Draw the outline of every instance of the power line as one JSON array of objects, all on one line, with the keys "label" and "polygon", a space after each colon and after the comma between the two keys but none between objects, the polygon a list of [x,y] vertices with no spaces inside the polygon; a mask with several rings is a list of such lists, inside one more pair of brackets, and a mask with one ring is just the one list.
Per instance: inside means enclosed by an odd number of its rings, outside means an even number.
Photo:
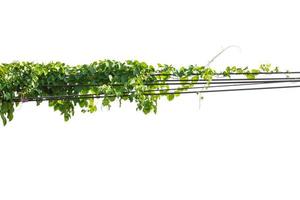
[{"label": "power line", "polygon": [[[243,86],[258,85],[273,84],[277,84],[277,83],[281,84],[286,82],[270,82],[258,83],[254,82],[252,83],[242,83],[234,84],[214,85],[206,87],[194,87],[196,86],[189,88],[187,88],[187,90],[198,89],[208,89],[212,88],[229,87],[236,87]],[[159,89],[147,90],[144,92],[148,92],[163,91],[174,91],[182,89],[180,88],[171,88],[169,89]]]},{"label": "power line", "polygon": [[[283,79],[274,80],[262,79],[264,80],[248,79],[238,80],[236,81],[228,79],[224,80],[217,80],[209,81],[201,80],[196,82],[188,81],[192,83],[182,83],[181,81],[177,81],[161,83],[162,82],[154,83],[145,83],[142,85],[150,86],[169,85],[178,85],[191,84],[196,85],[203,84],[207,84],[209,83],[210,85],[217,84],[227,84],[238,83],[236,84],[243,83],[285,83],[296,82],[300,82],[300,78],[292,78],[287,80]],[[65,85],[44,85],[40,87],[45,87],[49,88],[54,87],[97,87],[105,85],[116,87],[121,86],[127,85],[125,84],[69,84]]]},{"label": "power line", "polygon": [[[196,86],[189,88],[178,88],[160,89],[154,89],[146,90],[143,92],[158,92],[169,91],[184,90],[201,89],[208,89],[208,87],[194,87]],[[231,87],[246,86],[253,85],[268,84],[266,83],[243,83],[239,84],[233,84],[217,85],[209,86],[209,88],[214,88],[227,87]],[[99,94],[88,94],[85,96],[90,96],[97,95]],[[65,97],[70,95],[61,95],[56,97]],[[127,93],[131,93],[136,91],[131,91],[129,92],[124,92]],[[46,96],[44,97],[39,97],[42,98],[47,98],[47,96]],[[78,96],[76,95],[71,95],[72,96]],[[55,97],[53,96],[48,96],[49,97]],[[273,82],[272,84],[274,84]],[[104,94],[103,92],[102,94]]]},{"label": "power line", "polygon": [[[276,78],[273,77],[269,78],[256,78],[252,79],[244,78],[220,78],[210,80],[212,81],[239,81],[246,80],[244,81],[250,80],[248,81],[263,80],[294,80],[299,79],[300,81],[300,77],[296,77],[280,78]],[[188,79],[182,79],[184,80],[176,79],[168,79],[166,80],[154,80],[157,81],[167,81],[172,82],[176,81],[185,82],[191,82],[194,80]],[[201,79],[197,80],[200,81],[205,81],[207,80]]]},{"label": "power line", "polygon": [[[227,73],[229,75],[266,75],[283,74],[300,74],[300,71],[294,71],[288,72],[288,71],[286,72],[245,72],[237,73],[239,72],[233,73],[235,72]],[[170,74],[172,73],[154,73],[150,75],[155,76],[176,76],[176,74],[174,73]],[[203,75],[200,73],[194,73],[190,74],[190,76],[197,75]],[[212,75],[224,75],[224,73],[215,73]]]},{"label": "power line", "polygon": [[[236,81],[219,81],[211,82],[209,86],[196,87],[196,86],[184,88],[176,88],[162,89],[156,88],[158,89],[149,89],[144,91],[147,92],[160,92],[168,90],[168,91],[185,90],[202,89],[224,87],[230,87],[245,86],[249,85],[268,84],[275,84],[294,83],[299,83],[300,79],[298,80],[281,80],[267,81],[269,80],[261,81],[254,80]],[[79,86],[89,87],[94,86],[102,86],[97,84],[91,85],[55,85],[52,87],[60,87]],[[154,85],[163,85],[170,86],[179,85],[183,85],[180,83],[168,83],[164,84],[151,84]],[[194,85],[198,85],[207,84],[206,82],[202,83],[194,83]],[[53,86],[43,86],[46,87],[50,88]],[[126,92],[128,93],[133,92],[135,91],[129,91],[131,92]]]},{"label": "power line", "polygon": [[[150,93],[144,93],[143,95],[149,96],[150,95],[156,95],[160,96],[165,95],[188,94],[210,93],[227,92],[241,91],[260,90],[277,89],[298,88],[300,87],[300,85],[295,85],[291,86],[285,86],[265,87],[244,88],[226,89],[213,90],[195,91],[190,91],[170,92],[154,93],[148,92]],[[61,100],[71,100],[88,99],[92,99],[108,97],[127,97],[131,95],[129,94],[124,94],[119,96],[113,95],[106,95],[102,94],[98,95],[94,94],[88,94],[84,95],[73,95],[53,96],[49,96],[33,98],[27,98],[23,100],[21,99],[15,99],[14,102],[21,102],[26,101],[24,102],[35,101],[42,101]],[[130,92],[133,93],[135,92]]]}]

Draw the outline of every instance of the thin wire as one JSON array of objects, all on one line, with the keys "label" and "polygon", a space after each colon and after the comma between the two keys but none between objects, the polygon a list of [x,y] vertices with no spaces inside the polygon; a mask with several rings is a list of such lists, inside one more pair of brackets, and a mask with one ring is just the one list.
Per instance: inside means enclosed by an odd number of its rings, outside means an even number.
[{"label": "thin wire", "polygon": [[[294,71],[290,72],[288,71],[286,72],[249,72],[235,73],[231,72],[233,73],[227,73],[230,75],[266,75],[283,74],[300,74],[300,71]],[[177,74],[163,73],[155,73],[150,75],[154,76],[174,76]],[[200,73],[191,73],[193,74],[189,74],[192,75],[203,75]],[[214,75],[224,75],[224,73],[214,73]]]},{"label": "thin wire", "polygon": [[[271,81],[256,81],[250,80],[252,81],[246,80],[248,81],[236,81],[224,82],[220,81],[218,82],[214,82],[210,83],[211,85],[204,87],[196,87],[194,86],[190,88],[185,88],[187,90],[198,89],[216,88],[219,87],[229,87],[240,86],[264,84],[268,84],[285,83],[296,83],[300,82],[300,80],[291,80],[287,81],[283,80]],[[145,90],[145,92],[162,91],[169,90],[169,91],[173,90],[177,90],[179,89],[183,90],[184,88],[171,88],[167,89],[153,89]],[[168,86],[173,85],[178,85],[178,83],[170,83],[166,84],[159,84]],[[53,87],[65,87],[72,86],[72,85],[57,85]],[[99,85],[73,85],[75,86],[101,86]],[[194,83],[194,85],[204,84],[208,84],[206,83]],[[47,86],[47,87],[51,87],[53,86]],[[180,83],[179,83],[180,85],[182,84]],[[1,99],[1,95],[0,97]]]},{"label": "thin wire", "polygon": [[[249,79],[245,79],[238,81],[232,81],[229,79],[217,81],[216,80],[212,81],[208,82],[210,81],[201,80],[196,82],[190,81],[188,82],[192,82],[190,83],[196,85],[203,84],[207,84],[209,83],[210,85],[217,84],[223,84],[242,83],[254,83],[252,82],[259,83],[283,83],[296,82],[300,82],[300,78],[298,79],[292,79],[284,80],[286,79],[270,80],[270,81],[266,79],[264,80]],[[46,88],[57,87],[96,87],[105,85],[103,84],[70,84],[68,85],[44,85],[41,87],[48,87]],[[169,82],[163,83],[146,83],[143,85],[150,86],[169,85],[181,85],[185,84],[180,81],[176,82],[174,80],[174,82],[167,83]],[[126,84],[111,84],[108,86],[116,86],[116,87],[120,86],[124,86]]]},{"label": "thin wire", "polygon": [[[254,80],[252,81],[259,80],[292,80],[299,79],[300,81],[300,77],[296,77],[282,78],[277,78],[271,77],[273,78],[256,78],[252,79],[244,78],[222,78],[212,79],[212,81],[232,81],[247,80],[251,81]],[[169,79],[165,80],[154,80],[160,82],[166,81],[171,82],[181,81],[179,82],[193,82],[193,80],[188,80],[184,79],[186,80],[174,79]],[[205,81],[207,80],[201,79],[197,80],[200,81]]]},{"label": "thin wire", "polygon": [[[296,82],[300,82],[300,78],[299,80],[287,80],[289,81],[283,80],[270,81],[266,80],[262,81],[259,80],[257,81],[256,82],[254,78],[253,80],[237,81],[210,81],[212,82],[205,81],[193,83],[191,83],[195,85],[202,84],[223,84],[240,83],[249,83],[253,82],[258,83],[283,83]],[[174,82],[170,83],[153,83],[145,84],[146,85],[150,85],[148,86],[155,85],[181,85],[184,83],[177,82]]]},{"label": "thin wire", "polygon": [[[245,88],[231,89],[223,90],[225,89],[221,90],[210,90],[199,92],[201,91],[195,91],[194,93],[206,93],[221,92],[225,92],[242,91],[256,90],[260,90],[277,89],[281,89],[296,88],[300,88],[300,85],[296,85],[298,86],[285,86],[269,87],[265,87],[249,88]],[[185,92],[180,93],[182,94],[186,94],[193,93],[192,91],[187,91]],[[166,94],[160,94],[163,95],[168,95]],[[149,94],[144,94],[147,95]]]},{"label": "thin wire", "polygon": [[[257,85],[274,84],[278,83],[276,82],[274,83],[275,82],[258,83],[252,82],[254,83],[246,83],[232,84],[216,85],[214,85],[206,87],[197,87],[187,88],[187,90],[198,89],[208,89],[212,88],[229,87],[237,87],[242,86]],[[157,89],[147,90],[144,92],[154,92],[159,91],[157,92],[164,91],[174,91],[182,89],[180,88],[171,88],[169,89]],[[281,84],[286,82],[278,82],[280,84]]]},{"label": "thin wire", "polygon": [[[145,92],[157,92],[166,91],[183,90],[202,89],[212,88],[223,87],[233,87],[250,85],[267,84],[286,83],[296,83],[300,82],[300,80],[294,80],[284,81],[280,80],[282,81],[246,81],[240,82],[242,81],[221,82],[210,83],[213,84],[218,84],[216,85],[212,85],[205,87],[196,87],[194,86],[190,88],[178,88],[160,89],[145,90]],[[31,98],[24,98],[26,99],[18,100],[19,101],[26,101]],[[164,84],[167,85],[178,85],[178,83],[172,83],[170,84]],[[64,97],[69,95],[64,95],[66,96],[61,96],[59,97]],[[90,85],[84,85],[87,86],[92,86]],[[45,97],[40,97],[41,99]],[[99,85],[95,85],[93,86],[97,86]],[[92,95],[94,94],[90,94],[88,95]],[[197,83],[194,84],[197,85]],[[181,85],[180,82],[179,84]],[[130,91],[133,92],[135,91]],[[54,96],[49,96],[52,97]],[[76,86],[78,86],[77,84]],[[128,91],[127,93],[129,93]],[[45,98],[47,98],[46,96]],[[232,84],[233,83],[235,84]]]},{"label": "thin wire", "polygon": [[[188,91],[174,92],[154,93],[146,93],[142,94],[147,96],[150,95],[160,96],[164,95],[187,94],[211,93],[224,92],[243,91],[256,90],[280,89],[295,88],[300,88],[300,85],[294,85],[290,86],[286,86],[266,87],[244,88],[226,89],[215,90],[195,91]],[[60,100],[70,100],[89,99],[93,98],[93,99],[97,98],[112,97],[127,97],[131,95],[129,94],[124,94],[119,96],[113,95],[95,95],[89,94],[87,95],[72,95],[56,96],[52,96],[33,98],[27,98],[25,102],[34,101],[39,101]],[[23,101],[19,99],[15,99],[14,102],[20,102]]]},{"label": "thin wire", "polygon": [[[264,83],[243,83],[241,84],[231,84],[211,86],[209,88],[229,87],[234,87],[251,85],[255,85],[266,84]],[[143,92],[156,92],[169,91],[184,90],[181,88],[172,88],[168,89],[156,89],[146,90]],[[62,97],[62,98],[66,97],[75,96],[79,96],[77,95],[63,95],[59,96],[49,96],[39,97],[39,98]],[[200,89],[209,89],[206,87],[194,87],[190,88],[186,88],[185,90]],[[100,95],[98,94],[88,94],[84,95],[81,96],[87,96]],[[132,93],[136,91],[132,91],[130,92],[124,92],[127,93]],[[26,101],[26,98],[22,100]],[[27,98],[28,99],[31,97]],[[104,94],[103,92],[102,94]]]}]

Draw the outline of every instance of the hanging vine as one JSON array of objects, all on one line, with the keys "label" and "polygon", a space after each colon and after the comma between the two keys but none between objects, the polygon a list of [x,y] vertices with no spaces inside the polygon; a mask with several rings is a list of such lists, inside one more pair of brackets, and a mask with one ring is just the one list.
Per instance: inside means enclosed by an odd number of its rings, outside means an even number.
[{"label": "hanging vine", "polygon": [[[279,72],[278,68],[270,65],[260,65],[258,69],[239,68],[234,66],[228,67],[222,72],[218,72],[213,68],[201,66],[191,65],[187,67],[176,68],[171,65],[159,64],[155,67],[144,62],[134,61],[129,60],[124,62],[112,60],[101,60],[87,64],[71,66],[61,62],[40,63],[28,62],[20,62],[4,63],[0,64],[0,115],[4,125],[13,119],[15,108],[21,103],[29,101],[36,101],[38,106],[44,101],[48,101],[50,107],[61,113],[66,121],[74,115],[76,106],[80,107],[82,112],[87,112],[94,113],[97,109],[94,99],[102,97],[102,105],[106,107],[110,107],[112,102],[117,100],[121,102],[126,101],[135,102],[137,106],[136,110],[141,110],[146,114],[150,112],[157,112],[157,102],[162,96],[166,96],[168,100],[172,100],[182,92],[192,88],[199,80],[206,81],[206,87],[209,87],[211,82],[215,77],[220,76],[230,78],[232,73],[237,73],[244,74],[247,79],[254,79],[260,72]],[[168,83],[169,79],[179,80],[177,87],[172,89]]]}]

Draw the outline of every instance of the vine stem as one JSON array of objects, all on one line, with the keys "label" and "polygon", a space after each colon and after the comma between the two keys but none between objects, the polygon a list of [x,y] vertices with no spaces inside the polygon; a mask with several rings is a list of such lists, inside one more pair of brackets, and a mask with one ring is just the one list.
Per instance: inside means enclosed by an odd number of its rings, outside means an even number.
[{"label": "vine stem", "polygon": [[206,65],[205,67],[209,67],[211,63],[212,63],[221,55],[226,51],[231,48],[238,48],[241,52],[241,47],[236,45],[230,45],[228,46],[223,49],[218,53],[210,60],[209,61]]}]

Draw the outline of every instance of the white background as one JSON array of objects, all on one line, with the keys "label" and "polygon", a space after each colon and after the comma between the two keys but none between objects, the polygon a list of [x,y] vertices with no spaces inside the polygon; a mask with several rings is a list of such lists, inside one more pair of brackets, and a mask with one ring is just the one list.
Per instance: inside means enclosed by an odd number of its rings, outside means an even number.
[{"label": "white background", "polygon": [[[146,115],[135,111],[135,104],[124,104],[121,109],[116,105],[109,111],[100,109],[96,114],[78,114],[66,124],[60,115],[48,108],[46,103],[37,108],[33,103],[25,103],[16,111],[14,120],[5,127],[0,127],[0,200],[21,199],[39,200],[44,199],[98,199],[104,200],[117,199],[160,199],[165,200],[170,199],[228,199],[232,200],[249,199],[300,199],[300,136],[299,125],[300,101],[299,88],[273,91],[254,91],[235,93],[206,94],[199,110],[198,96],[194,95],[183,96],[171,102],[161,100],[157,114]],[[0,0],[0,62],[10,62],[16,60],[23,60],[41,62],[62,61],[72,64],[81,64],[104,58],[121,60],[130,59],[138,59],[151,64],[166,63],[177,66],[193,64],[205,65],[211,57],[228,45],[239,45],[243,50],[230,49],[215,61],[212,66],[220,70],[229,65],[256,67],[262,63],[271,63],[279,66],[283,69],[300,70],[299,52],[300,44],[299,20],[300,16],[298,1],[243,1],[191,0],[173,1],[153,0],[149,1],[135,0],[80,1],[52,0]]]}]

